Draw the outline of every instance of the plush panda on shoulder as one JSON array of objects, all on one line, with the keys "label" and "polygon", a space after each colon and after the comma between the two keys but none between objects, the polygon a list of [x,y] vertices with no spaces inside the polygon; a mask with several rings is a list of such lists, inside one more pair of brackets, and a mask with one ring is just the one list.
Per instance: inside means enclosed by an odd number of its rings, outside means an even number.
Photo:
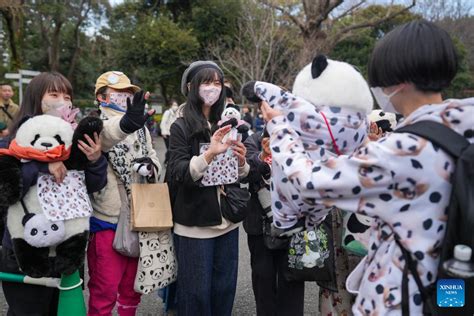
[{"label": "plush panda on shoulder", "polygon": [[[90,204],[84,182],[85,176],[83,171],[68,170],[67,176],[61,184],[55,183],[52,175],[39,173],[35,184],[23,190],[26,194],[21,193],[21,186],[16,190],[12,190],[11,196],[2,198],[2,204],[15,202],[7,210],[7,227],[11,237],[13,249],[20,268],[22,272],[32,277],[38,277],[57,276],[61,274],[70,274],[76,270],[83,264],[89,229]],[[77,140],[85,133],[92,137],[93,132],[100,133],[102,120],[94,118],[87,118],[80,122],[75,132],[69,123],[57,117],[46,115],[40,115],[28,119],[20,126],[14,139],[7,152],[2,152],[18,158],[22,163],[16,165],[22,174],[30,159],[44,162],[57,161],[64,161],[66,166],[73,166],[83,159],[77,149]],[[9,180],[2,179],[0,186],[7,186]],[[9,168],[10,172],[18,172],[13,168]],[[4,163],[0,169],[4,171]],[[6,158],[2,157],[3,163]]]},{"label": "plush panda on shoulder", "polygon": [[400,118],[397,114],[383,111],[384,110],[373,110],[369,115],[368,117],[371,122],[375,122],[376,123],[378,128],[381,128],[384,133],[391,132],[395,129],[397,125]]}]

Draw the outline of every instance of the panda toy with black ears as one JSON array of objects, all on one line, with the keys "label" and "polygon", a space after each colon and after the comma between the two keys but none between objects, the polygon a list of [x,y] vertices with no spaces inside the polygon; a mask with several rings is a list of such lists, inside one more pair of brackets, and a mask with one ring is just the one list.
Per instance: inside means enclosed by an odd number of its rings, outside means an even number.
[{"label": "panda toy with black ears", "polygon": [[232,128],[228,135],[233,139],[237,139],[237,135],[241,135],[241,141],[244,142],[250,134],[250,129],[247,123],[241,119],[240,109],[237,105],[233,104],[228,104],[221,115],[221,120],[217,124],[218,127],[221,128],[228,125],[232,125]]},{"label": "panda toy with black ears", "polygon": [[[9,193],[0,197],[0,204],[7,207],[7,227],[11,241],[11,247],[21,272],[32,277],[56,277],[62,274],[70,274],[83,265],[89,232],[89,218],[92,210],[89,199],[88,193],[100,190],[105,184],[107,161],[103,155],[95,162],[88,163],[87,158],[78,148],[78,140],[84,140],[84,135],[94,138],[94,133],[100,134],[102,127],[102,120],[90,117],[83,118],[74,131],[71,124],[57,117],[46,115],[41,115],[30,118],[26,118],[20,126],[9,148],[0,152],[0,173],[20,177],[19,183],[14,177],[1,177],[0,188],[9,188]],[[53,175],[49,174],[48,163],[63,161],[68,171],[62,183],[56,183]]]},{"label": "panda toy with black ears", "polygon": [[[313,61],[302,69],[295,79],[292,93],[272,84],[258,81],[252,81],[245,84],[242,89],[243,95],[252,102],[266,101],[271,107],[283,113],[282,119],[290,125],[298,135],[310,160],[320,160],[329,168],[335,168],[335,160],[330,158],[339,155],[350,155],[361,145],[366,141],[369,128],[367,114],[371,112],[373,105],[373,99],[368,84],[360,73],[351,65],[344,62],[332,60],[323,55],[317,55]],[[284,173],[285,168],[293,163],[291,158],[279,166],[274,160],[272,164],[272,208],[274,220],[274,234],[282,236],[291,234],[303,229],[300,224],[302,217],[306,219],[306,227],[318,225],[323,219],[317,214],[323,209],[331,207],[330,203],[331,199],[336,198],[330,191],[321,193],[328,201],[327,205],[316,204],[310,199],[302,199],[292,183],[301,181],[297,173],[287,178]],[[271,146],[272,151],[280,151],[279,147]],[[313,183],[306,183],[308,190],[313,187]],[[275,123],[271,121],[266,124],[270,127]],[[276,132],[271,138],[279,137]],[[333,181],[342,181],[336,177]],[[284,130],[279,132],[289,132]]]}]

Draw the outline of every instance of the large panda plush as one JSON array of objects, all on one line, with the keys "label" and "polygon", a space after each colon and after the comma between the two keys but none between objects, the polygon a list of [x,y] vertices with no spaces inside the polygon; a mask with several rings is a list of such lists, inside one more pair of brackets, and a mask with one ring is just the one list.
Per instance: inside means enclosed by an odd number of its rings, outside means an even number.
[{"label": "large panda plush", "polygon": [[[10,173],[21,174],[22,167],[26,167],[29,155],[32,160],[47,162],[50,157],[55,161],[64,161],[68,169],[68,174],[62,184],[54,184],[51,175],[39,173],[36,184],[21,183],[25,188],[16,183],[11,183],[5,179],[0,179],[0,187],[6,187],[12,184],[18,186],[7,196],[3,196],[0,202],[4,204],[14,204],[9,206],[7,213],[7,225],[11,238],[13,249],[19,266],[22,272],[32,277],[38,277],[57,276],[61,274],[70,274],[76,270],[83,264],[89,231],[89,226],[90,204],[84,182],[85,177],[83,171],[69,169],[77,167],[86,159],[77,147],[77,139],[83,139],[84,134],[92,136],[94,132],[100,133],[102,126],[102,120],[95,118],[87,118],[80,122],[75,131],[68,122],[56,117],[47,115],[41,115],[27,119],[19,128],[15,138],[7,153],[20,159],[21,163],[15,163],[9,158],[2,157],[0,170],[5,171],[7,165]],[[64,211],[71,210],[71,214]]]}]

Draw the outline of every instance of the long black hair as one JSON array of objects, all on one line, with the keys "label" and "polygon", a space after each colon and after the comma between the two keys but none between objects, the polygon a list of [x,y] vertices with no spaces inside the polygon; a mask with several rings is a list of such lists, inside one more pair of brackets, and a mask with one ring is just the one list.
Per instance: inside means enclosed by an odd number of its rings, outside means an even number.
[{"label": "long black hair", "polygon": [[223,76],[217,69],[211,68],[204,68],[197,72],[191,80],[186,102],[183,111],[183,115],[187,128],[192,131],[191,137],[192,137],[198,134],[205,134],[209,135],[210,133],[208,122],[202,111],[203,101],[199,95],[199,86],[204,83],[209,83],[215,81],[217,77],[221,84],[222,90],[218,99],[215,104],[212,105],[209,117],[209,121],[213,128],[219,120],[224,109],[225,103],[224,80]]}]

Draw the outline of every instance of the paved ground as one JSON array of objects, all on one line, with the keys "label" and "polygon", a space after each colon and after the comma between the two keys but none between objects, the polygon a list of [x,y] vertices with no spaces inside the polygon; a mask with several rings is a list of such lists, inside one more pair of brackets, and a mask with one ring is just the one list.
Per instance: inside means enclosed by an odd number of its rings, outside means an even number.
[{"label": "paved ground", "polygon": [[[255,315],[255,303],[252,290],[251,281],[251,274],[249,258],[249,253],[247,245],[246,235],[242,227],[240,228],[239,249],[239,265],[237,289],[234,306],[233,315],[239,316],[242,315]],[[144,316],[164,315],[162,300],[154,293],[143,296],[137,315]],[[305,315],[317,315],[318,291],[318,286],[314,283],[307,283],[305,290]],[[162,162],[164,159],[164,141],[160,138],[155,139],[155,147]],[[0,309],[1,315],[6,315],[7,306],[2,292],[0,288]],[[85,294],[87,300],[88,293],[86,289]],[[86,277],[86,283],[88,278]]]}]

